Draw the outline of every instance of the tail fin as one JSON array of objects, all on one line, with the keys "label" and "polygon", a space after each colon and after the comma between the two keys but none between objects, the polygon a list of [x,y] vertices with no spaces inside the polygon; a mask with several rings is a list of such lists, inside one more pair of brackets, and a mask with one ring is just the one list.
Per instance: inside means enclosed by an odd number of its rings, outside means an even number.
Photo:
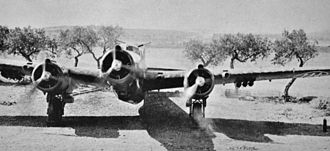
[{"label": "tail fin", "polygon": [[139,65],[139,67],[143,69],[147,69],[146,63],[145,60],[145,52],[146,54],[145,49],[146,47],[145,46],[150,44],[152,42],[147,42],[149,43],[145,43],[138,45],[138,48],[142,48],[141,47],[143,48],[138,50],[140,50],[140,55],[141,59]]}]

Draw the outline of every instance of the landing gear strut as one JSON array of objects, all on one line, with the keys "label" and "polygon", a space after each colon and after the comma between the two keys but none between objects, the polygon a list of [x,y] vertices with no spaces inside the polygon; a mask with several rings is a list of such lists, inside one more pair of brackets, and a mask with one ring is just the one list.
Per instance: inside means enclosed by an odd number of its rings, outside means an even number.
[{"label": "landing gear strut", "polygon": [[58,126],[60,123],[62,119],[62,115],[64,114],[64,110],[65,102],[64,103],[62,94],[58,94],[48,93],[47,96],[48,107],[47,112],[48,116],[47,121],[47,125],[50,126]]},{"label": "landing gear strut", "polygon": [[189,106],[190,112],[189,114],[193,119],[198,120],[202,120],[200,119],[205,118],[205,111],[206,103],[206,99],[202,99],[198,100],[192,100],[192,104]]}]

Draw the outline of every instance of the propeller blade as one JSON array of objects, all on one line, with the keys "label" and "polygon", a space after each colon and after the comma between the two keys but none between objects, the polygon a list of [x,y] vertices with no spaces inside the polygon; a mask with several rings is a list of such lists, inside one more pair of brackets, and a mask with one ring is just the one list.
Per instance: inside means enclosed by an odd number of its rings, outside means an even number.
[{"label": "propeller blade", "polygon": [[186,88],[184,93],[185,95],[185,99],[188,100],[192,98],[195,94],[197,90],[198,86],[198,84],[196,83],[190,87]]},{"label": "propeller blade", "polygon": [[100,73],[100,77],[103,79],[109,76],[114,69],[114,68],[116,65],[116,50],[114,49],[112,54],[113,60],[109,69],[104,73],[102,73],[104,72]]},{"label": "propeller blade", "polygon": [[196,93],[197,92],[197,88],[200,86],[203,86],[205,83],[205,79],[202,77],[200,77],[198,76],[195,81],[195,85],[194,83],[191,87],[186,88],[184,93],[185,95],[186,100],[188,100],[192,98]]},{"label": "propeller blade", "polygon": [[36,87],[43,79],[44,81],[46,70],[46,61],[43,65],[42,63],[42,73],[40,77],[34,82],[34,86]]},{"label": "propeller blade", "polygon": [[141,54],[140,55],[141,59],[139,63],[138,62],[138,67],[142,69],[146,69],[147,67],[146,68],[145,55],[145,46],[143,45],[142,44],[143,48],[141,51]]},{"label": "propeller blade", "polygon": [[36,92],[37,86],[45,79],[46,69],[46,59],[44,64],[42,64],[42,73],[40,77],[32,83],[32,87],[28,93],[27,94],[28,98],[29,97]]},{"label": "propeller blade", "polygon": [[112,55],[113,55],[112,58],[113,56],[113,61],[116,60],[116,49],[114,49]]}]

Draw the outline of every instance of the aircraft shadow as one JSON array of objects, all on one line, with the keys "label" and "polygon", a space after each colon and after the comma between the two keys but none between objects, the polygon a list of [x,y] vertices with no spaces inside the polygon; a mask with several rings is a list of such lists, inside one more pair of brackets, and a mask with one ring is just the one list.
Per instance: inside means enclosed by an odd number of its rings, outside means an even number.
[{"label": "aircraft shadow", "polygon": [[[74,129],[77,136],[84,136],[100,138],[115,138],[119,137],[119,130],[146,130],[150,136],[162,144],[167,150],[214,150],[214,145],[212,140],[215,136],[213,132],[217,132],[222,133],[230,138],[237,140],[260,142],[274,142],[264,134],[285,135],[298,135],[321,136],[330,136],[330,133],[322,133],[322,125],[318,125],[294,123],[271,122],[263,121],[252,121],[215,118],[216,119],[207,118],[205,121],[208,126],[204,127],[200,127],[201,124],[191,119],[187,113],[169,99],[166,93],[159,92],[148,94],[143,105],[139,110],[140,116],[114,116],[106,117],[80,116],[64,117],[63,122],[63,127],[71,127]],[[45,121],[47,116],[0,116],[0,126],[18,126],[41,127],[46,127]]]},{"label": "aircraft shadow", "polygon": [[329,137],[330,133],[324,133],[321,125],[317,125],[298,123],[287,123],[279,122],[257,121],[237,120],[233,119],[206,119],[211,126],[215,132],[223,133],[230,138],[237,140],[251,141],[256,142],[274,142],[270,138],[265,135],[266,134],[278,135],[282,136],[291,135],[296,135],[319,136],[325,136]]}]

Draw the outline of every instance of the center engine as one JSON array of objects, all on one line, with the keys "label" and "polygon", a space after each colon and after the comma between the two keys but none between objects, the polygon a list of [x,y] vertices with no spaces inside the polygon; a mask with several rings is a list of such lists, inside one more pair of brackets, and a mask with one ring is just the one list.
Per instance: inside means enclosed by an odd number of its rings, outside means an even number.
[{"label": "center engine", "polygon": [[[108,75],[107,80],[110,82],[117,94],[119,99],[128,102],[133,103],[137,103],[141,102],[144,98],[145,93],[144,93],[140,87],[140,85],[142,85],[141,81],[140,81],[135,78],[133,72],[128,69],[124,68],[120,68],[120,70],[112,70],[112,72]],[[110,51],[106,53],[101,62],[101,72],[105,73],[106,72],[111,68],[112,63],[115,59],[121,62],[122,65],[133,67],[135,66],[135,61],[132,54],[128,51],[126,51],[122,50],[121,46],[117,45],[115,48],[115,51]],[[116,58],[112,57],[116,55]]]}]

